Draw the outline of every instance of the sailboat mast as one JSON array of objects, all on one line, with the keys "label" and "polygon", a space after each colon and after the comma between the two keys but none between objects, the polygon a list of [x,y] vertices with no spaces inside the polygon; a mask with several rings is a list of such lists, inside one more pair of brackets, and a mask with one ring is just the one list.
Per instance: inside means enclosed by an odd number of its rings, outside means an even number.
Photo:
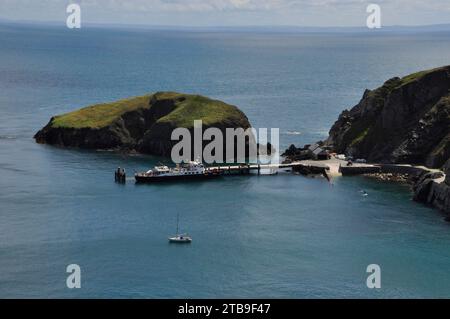
[{"label": "sailboat mast", "polygon": [[176,233],[178,236],[179,232],[179,213],[177,213],[177,224]]}]

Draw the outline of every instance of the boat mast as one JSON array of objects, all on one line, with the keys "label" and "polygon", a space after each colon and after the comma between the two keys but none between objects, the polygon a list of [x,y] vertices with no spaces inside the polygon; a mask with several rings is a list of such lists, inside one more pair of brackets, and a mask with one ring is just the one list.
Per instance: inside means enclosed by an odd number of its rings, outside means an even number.
[{"label": "boat mast", "polygon": [[177,213],[177,224],[176,233],[178,236],[179,232],[179,213]]}]

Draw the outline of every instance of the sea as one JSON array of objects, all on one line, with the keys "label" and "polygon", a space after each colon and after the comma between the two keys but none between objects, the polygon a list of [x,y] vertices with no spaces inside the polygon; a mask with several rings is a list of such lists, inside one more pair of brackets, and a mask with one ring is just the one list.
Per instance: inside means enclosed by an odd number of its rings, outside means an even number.
[{"label": "sea", "polygon": [[[322,178],[313,178],[284,173],[268,176],[237,176],[202,182],[136,185],[132,178],[134,171],[146,170],[160,162],[170,164],[170,159],[144,155],[129,155],[112,152],[65,149],[35,143],[33,135],[54,116],[88,105],[159,91],[173,91],[201,94],[238,106],[247,115],[254,128],[279,128],[281,149],[324,139],[340,112],[357,104],[366,89],[374,89],[392,77],[450,64],[450,31],[417,30],[365,31],[317,31],[254,29],[177,29],[87,26],[74,30],[59,26],[1,23],[0,28],[0,298],[415,298],[450,297],[450,226],[440,212],[413,201],[410,188],[406,185],[377,181],[363,177],[336,177],[331,184]],[[190,245],[169,245],[167,238],[176,232],[177,215],[181,232],[188,232],[194,240]],[[80,267],[80,288],[69,288],[67,267],[74,264]],[[378,264],[381,288],[369,288],[367,266]],[[114,171],[118,166],[126,168],[129,178],[124,185],[114,183]]]}]

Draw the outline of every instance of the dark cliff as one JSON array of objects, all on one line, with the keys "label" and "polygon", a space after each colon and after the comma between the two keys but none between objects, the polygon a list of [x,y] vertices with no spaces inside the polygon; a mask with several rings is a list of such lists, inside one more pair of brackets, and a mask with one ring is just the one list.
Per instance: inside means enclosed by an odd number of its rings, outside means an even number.
[{"label": "dark cliff", "polygon": [[428,204],[437,208],[444,212],[449,216],[446,218],[450,219],[450,158],[443,167],[443,172],[430,172],[421,174],[413,186],[414,196],[414,200]]},{"label": "dark cliff", "polygon": [[420,164],[436,168],[442,167],[450,156],[450,66],[439,68],[420,72],[401,78],[394,78],[389,80],[382,86],[372,91],[366,90],[361,101],[354,107],[341,113],[338,119],[331,129],[326,144],[339,153],[343,153],[359,158],[364,158],[372,162]]},{"label": "dark cliff", "polygon": [[372,91],[366,90],[361,101],[350,110],[343,111],[331,129],[328,138],[324,144],[338,153],[343,153],[358,158],[364,158],[371,162],[388,163],[402,163],[422,165],[432,168],[438,168],[443,171],[424,170],[416,179],[413,186],[415,200],[429,204],[449,214],[450,211],[450,66],[445,66],[412,74],[402,78],[394,78],[387,81],[379,88]]}]

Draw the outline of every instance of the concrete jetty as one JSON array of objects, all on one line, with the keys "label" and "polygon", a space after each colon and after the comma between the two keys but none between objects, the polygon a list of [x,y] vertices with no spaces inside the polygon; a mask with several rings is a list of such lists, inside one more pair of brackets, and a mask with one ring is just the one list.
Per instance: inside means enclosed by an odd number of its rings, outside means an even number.
[{"label": "concrete jetty", "polygon": [[[347,161],[333,157],[326,160],[308,160],[296,161],[291,163],[271,164],[242,164],[222,165],[210,166],[206,167],[206,171],[212,171],[221,175],[248,175],[252,174],[263,175],[271,175],[275,174],[280,170],[290,170],[305,175],[311,175],[313,174],[322,175],[329,180],[333,177],[340,176],[349,176],[369,174],[405,174],[417,176],[425,172],[441,172],[443,177],[440,176],[436,183],[446,179],[444,173],[436,169],[432,169],[422,166],[418,166],[403,164],[388,164],[366,163],[350,163]],[[115,173],[115,178],[116,182],[123,183],[126,179],[124,170],[119,167]]]}]

